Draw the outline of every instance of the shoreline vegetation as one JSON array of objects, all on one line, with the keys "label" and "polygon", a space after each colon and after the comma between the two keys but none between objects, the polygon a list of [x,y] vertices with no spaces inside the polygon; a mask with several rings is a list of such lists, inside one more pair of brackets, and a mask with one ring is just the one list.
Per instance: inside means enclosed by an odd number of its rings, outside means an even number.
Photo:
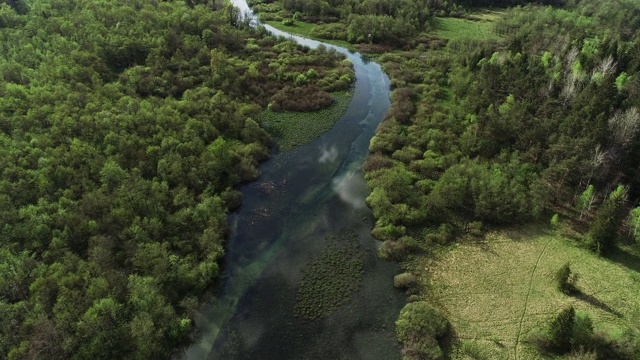
[{"label": "shoreline vegetation", "polygon": [[[640,102],[639,7],[628,1],[614,1],[605,5],[595,1],[514,1],[445,2],[329,1],[318,7],[309,1],[254,1],[253,7],[260,18],[285,31],[369,53],[391,77],[391,109],[371,140],[370,155],[363,166],[371,192],[367,200],[377,221],[371,233],[382,242],[380,257],[401,263],[404,272],[393,281],[406,292],[410,305],[402,311],[396,324],[405,359],[475,358],[482,359],[512,358],[633,359],[640,357],[640,334],[636,302],[627,300],[636,289],[640,213],[638,209]],[[479,314],[469,312],[475,303]],[[611,278],[599,269],[608,268]]]}]

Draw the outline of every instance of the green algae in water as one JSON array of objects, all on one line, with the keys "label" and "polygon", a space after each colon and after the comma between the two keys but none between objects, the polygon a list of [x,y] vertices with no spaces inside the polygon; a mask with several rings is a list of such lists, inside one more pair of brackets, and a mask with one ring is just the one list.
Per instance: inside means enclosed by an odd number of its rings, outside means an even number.
[{"label": "green algae in water", "polygon": [[349,302],[352,294],[358,290],[361,286],[364,272],[362,255],[358,239],[355,234],[346,234],[341,236],[332,235],[327,237],[328,245],[320,254],[309,262],[302,271],[302,276],[298,288],[294,310],[296,316],[311,320],[316,320],[328,315],[340,306]]}]

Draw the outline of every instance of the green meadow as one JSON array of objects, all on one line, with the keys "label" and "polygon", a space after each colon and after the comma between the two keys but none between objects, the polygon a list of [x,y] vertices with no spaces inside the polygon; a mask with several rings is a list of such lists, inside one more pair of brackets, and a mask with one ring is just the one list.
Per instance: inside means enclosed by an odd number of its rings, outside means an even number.
[{"label": "green meadow", "polygon": [[[536,359],[542,357],[527,341],[535,331],[545,330],[552,318],[563,309],[571,305],[579,312],[587,313],[593,322],[595,332],[605,334],[612,338],[622,333],[624,329],[640,320],[640,250],[637,245],[620,247],[608,258],[599,257],[587,250],[576,246],[575,241],[559,236],[549,229],[534,226],[523,228],[488,233],[482,241],[461,243],[453,245],[435,260],[421,267],[425,274],[421,277],[429,289],[428,299],[441,307],[452,324],[456,339],[452,359]],[[567,261],[579,276],[577,284],[580,294],[569,296],[559,291],[554,280],[554,273]]]},{"label": "green meadow", "polygon": [[470,19],[444,17],[440,18],[436,18],[436,33],[439,37],[446,38],[450,40],[461,40],[465,39],[482,40],[498,39],[500,37],[493,32],[494,22],[501,14],[497,12],[482,11],[474,14],[468,18]]}]

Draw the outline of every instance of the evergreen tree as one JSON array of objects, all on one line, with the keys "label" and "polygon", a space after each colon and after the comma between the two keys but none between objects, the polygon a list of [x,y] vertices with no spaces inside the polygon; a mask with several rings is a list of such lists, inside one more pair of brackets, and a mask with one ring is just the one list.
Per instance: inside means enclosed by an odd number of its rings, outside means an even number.
[{"label": "evergreen tree", "polygon": [[589,233],[587,238],[587,242],[590,249],[599,254],[602,254],[609,250],[613,247],[615,240],[617,236],[617,232],[624,218],[625,214],[624,204],[626,199],[626,188],[622,186],[618,186],[605,201],[598,211],[590,227]]},{"label": "evergreen tree", "polygon": [[569,308],[565,309],[551,322],[549,330],[549,339],[551,348],[555,351],[561,354],[567,353],[571,350],[573,330],[575,319],[575,311],[572,305]]},{"label": "evergreen tree", "polygon": [[578,275],[571,270],[569,263],[565,263],[555,274],[555,278],[558,289],[564,293],[570,295],[578,291],[576,284],[578,277]]}]

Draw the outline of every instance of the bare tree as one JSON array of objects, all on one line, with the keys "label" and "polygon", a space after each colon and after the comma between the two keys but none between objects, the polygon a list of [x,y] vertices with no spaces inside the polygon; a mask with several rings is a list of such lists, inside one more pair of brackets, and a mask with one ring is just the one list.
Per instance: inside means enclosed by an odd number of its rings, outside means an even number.
[{"label": "bare tree", "polygon": [[579,54],[578,48],[574,46],[568,52],[565,58],[564,84],[561,95],[564,99],[565,106],[569,99],[573,98],[578,87],[578,82],[583,78],[583,73],[574,71],[573,67],[577,58]]},{"label": "bare tree", "polygon": [[598,144],[595,149],[594,156],[591,163],[592,167],[595,169],[599,168],[605,161],[608,155],[608,151],[604,149],[603,148],[600,144]]},{"label": "bare tree", "polygon": [[609,120],[609,128],[614,146],[617,146],[623,149],[627,148],[634,140],[640,128],[640,113],[636,107],[632,107],[624,112],[617,111]]},{"label": "bare tree", "polygon": [[567,74],[571,72],[572,68],[572,66],[577,58],[578,54],[579,56],[579,51],[577,47],[573,46],[568,52],[565,59],[565,71]]},{"label": "bare tree", "polygon": [[601,73],[603,77],[614,71],[615,71],[617,64],[613,59],[613,58],[610,54],[607,58],[603,59],[601,63],[596,67],[597,71]]}]

